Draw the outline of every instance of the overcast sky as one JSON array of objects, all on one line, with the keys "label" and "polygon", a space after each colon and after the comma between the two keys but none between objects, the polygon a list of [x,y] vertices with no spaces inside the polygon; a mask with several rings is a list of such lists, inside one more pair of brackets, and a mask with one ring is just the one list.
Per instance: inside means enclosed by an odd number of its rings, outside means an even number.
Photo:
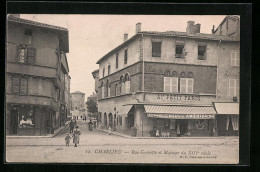
[{"label": "overcast sky", "polygon": [[135,27],[136,23],[141,22],[142,24],[142,31],[178,31],[185,32],[186,30],[187,21],[191,20],[201,24],[201,33],[211,33],[212,26],[215,25],[215,29],[224,18],[224,15],[217,15],[205,16],[175,15],[60,15],[24,14],[19,17],[31,20],[68,28],[69,32],[69,52],[67,55],[69,65],[71,80],[71,92],[80,91],[86,94],[86,98],[94,92],[94,80],[91,73],[98,68],[96,61],[123,42],[123,37],[124,33],[128,33],[128,38],[131,38],[135,33]]}]

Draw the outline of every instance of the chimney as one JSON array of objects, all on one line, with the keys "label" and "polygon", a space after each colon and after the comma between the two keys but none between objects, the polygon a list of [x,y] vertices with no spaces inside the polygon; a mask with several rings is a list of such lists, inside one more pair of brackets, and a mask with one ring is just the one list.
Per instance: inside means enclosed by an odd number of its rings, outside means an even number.
[{"label": "chimney", "polygon": [[194,23],[196,22],[192,21],[188,21],[187,24],[187,26],[186,30],[187,34],[191,34],[194,26]]},{"label": "chimney", "polygon": [[141,23],[137,23],[136,26],[136,34],[139,32],[141,32]]},{"label": "chimney", "polygon": [[215,25],[213,25],[212,32],[213,35],[215,31]]},{"label": "chimney", "polygon": [[193,28],[193,33],[200,33],[200,28],[201,24],[196,24]]},{"label": "chimney", "polygon": [[128,40],[128,34],[125,33],[124,36],[124,42]]}]

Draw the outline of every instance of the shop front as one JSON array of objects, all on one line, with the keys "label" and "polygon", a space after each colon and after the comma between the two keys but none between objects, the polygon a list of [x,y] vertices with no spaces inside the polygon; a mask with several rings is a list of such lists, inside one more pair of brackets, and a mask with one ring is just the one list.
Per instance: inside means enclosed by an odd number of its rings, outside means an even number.
[{"label": "shop front", "polygon": [[155,137],[155,136],[160,137],[187,137],[192,136],[190,137],[205,136],[213,136],[214,134],[215,122],[215,118],[216,112],[212,106],[195,106],[173,105],[144,105],[145,113],[148,120],[152,120],[152,130],[150,130],[150,136]]},{"label": "shop front", "polygon": [[216,116],[217,122],[217,127],[218,135],[221,136],[238,136],[239,134],[239,103],[214,103],[215,108],[217,112],[217,118]]}]

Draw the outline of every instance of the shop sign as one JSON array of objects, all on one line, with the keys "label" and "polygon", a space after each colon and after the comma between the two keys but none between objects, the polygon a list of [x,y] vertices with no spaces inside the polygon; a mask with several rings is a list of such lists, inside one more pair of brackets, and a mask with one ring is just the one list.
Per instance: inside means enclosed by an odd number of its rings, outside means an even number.
[{"label": "shop sign", "polygon": [[182,101],[200,101],[200,96],[198,95],[188,95],[172,94],[158,94],[156,99],[159,100],[166,100],[175,101],[173,100]]},{"label": "shop sign", "polygon": [[147,114],[148,117],[155,118],[159,118],[174,119],[215,119],[215,115],[213,114],[149,114],[151,113]]}]

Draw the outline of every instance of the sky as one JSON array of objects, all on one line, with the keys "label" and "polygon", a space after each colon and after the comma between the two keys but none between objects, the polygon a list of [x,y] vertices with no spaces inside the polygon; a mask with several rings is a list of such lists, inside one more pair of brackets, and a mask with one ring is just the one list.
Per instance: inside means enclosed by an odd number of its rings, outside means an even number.
[{"label": "sky", "polygon": [[67,58],[69,66],[69,74],[71,77],[71,92],[80,91],[84,93],[86,98],[91,95],[94,91],[95,82],[92,76],[92,72],[98,68],[97,61],[107,53],[122,43],[123,43],[123,36],[126,32],[130,39],[135,33],[136,22],[142,23],[141,30],[144,31],[175,31],[186,32],[187,21],[195,21],[195,24],[200,23],[201,25],[200,33],[209,33],[210,35],[213,26],[217,27],[225,17],[225,15],[70,15],[38,14],[21,14],[20,17],[26,19],[58,26],[67,28],[69,32],[69,53],[67,53]]}]

